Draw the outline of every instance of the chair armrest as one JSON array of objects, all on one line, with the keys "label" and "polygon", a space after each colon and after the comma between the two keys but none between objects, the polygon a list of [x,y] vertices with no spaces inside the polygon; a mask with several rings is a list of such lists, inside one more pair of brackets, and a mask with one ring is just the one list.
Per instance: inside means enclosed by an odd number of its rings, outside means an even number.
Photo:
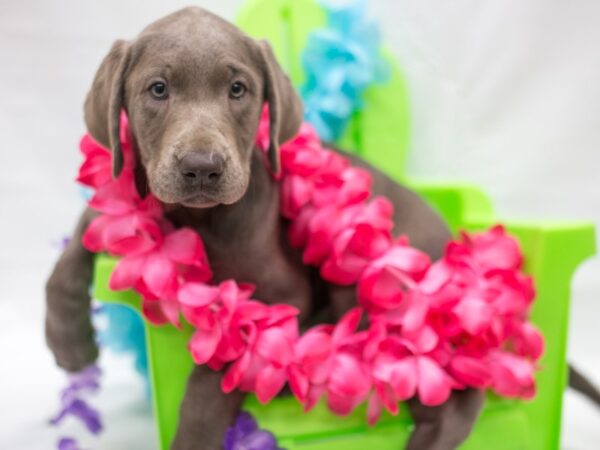
[{"label": "chair armrest", "polygon": [[[529,430],[531,434],[532,448],[548,449],[560,447],[561,414],[563,394],[567,380],[567,363],[566,358],[571,280],[575,271],[582,262],[593,255],[596,249],[595,232],[593,223],[575,222],[526,222],[510,221],[500,221],[506,226],[508,231],[519,240],[525,259],[525,271],[535,278],[537,294],[531,313],[531,320],[541,329],[545,339],[545,352],[539,363],[541,370],[536,376],[537,394],[533,401],[524,403],[523,407],[529,418]],[[488,228],[496,223],[496,220],[473,221],[463,224],[464,229],[473,231]]]},{"label": "chair armrest", "polygon": [[531,318],[544,334],[546,351],[540,362],[541,370],[536,377],[538,392],[536,399],[521,406],[528,417],[528,426],[532,447],[542,449],[559,448],[561,423],[562,400],[567,378],[567,364],[566,357],[571,279],[578,266],[595,253],[596,246],[594,224],[581,222],[531,222],[504,220],[495,217],[491,202],[484,192],[472,185],[452,182],[434,182],[412,179],[408,184],[445,218],[453,233],[463,229],[470,231],[485,229],[502,222],[511,234],[519,239],[525,258],[525,271],[533,276],[536,282],[537,298],[533,306]]},{"label": "chair armrest", "polygon": [[114,291],[109,288],[109,281],[113,271],[118,261],[118,259],[101,252],[95,256],[93,285],[92,290],[92,297],[100,300],[105,303],[113,303],[128,306],[139,312],[140,312],[141,302],[140,296],[132,290],[118,291]]}]

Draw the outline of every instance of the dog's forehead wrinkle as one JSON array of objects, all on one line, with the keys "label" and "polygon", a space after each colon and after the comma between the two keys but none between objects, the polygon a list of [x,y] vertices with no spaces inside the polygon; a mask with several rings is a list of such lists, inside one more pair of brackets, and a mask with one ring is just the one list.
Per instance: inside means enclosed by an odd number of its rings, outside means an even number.
[{"label": "dog's forehead wrinkle", "polygon": [[251,51],[252,40],[240,30],[217,16],[211,15],[198,17],[184,15],[179,20],[167,21],[160,21],[145,29],[138,37],[138,41],[153,43],[157,42],[164,47],[173,46],[177,47],[200,48],[216,50],[223,49],[240,53],[240,56]]},{"label": "dog's forehead wrinkle", "polygon": [[251,63],[256,57],[256,45],[252,39],[236,27],[219,17],[205,11],[199,14],[186,9],[153,23],[141,33],[136,40],[136,45],[165,51],[169,53],[181,48],[186,48],[193,51],[211,54],[226,52],[247,63]]}]

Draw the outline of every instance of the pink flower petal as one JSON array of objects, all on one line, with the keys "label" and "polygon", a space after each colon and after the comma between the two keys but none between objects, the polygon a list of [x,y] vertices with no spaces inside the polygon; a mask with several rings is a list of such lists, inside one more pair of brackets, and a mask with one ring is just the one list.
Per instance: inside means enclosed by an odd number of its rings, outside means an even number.
[{"label": "pink flower petal", "polygon": [[175,288],[176,280],[176,273],[174,264],[166,258],[164,256],[159,250],[148,254],[142,277],[148,289],[160,298],[163,298],[170,295]]},{"label": "pink flower petal", "polygon": [[221,380],[221,388],[224,393],[229,393],[233,391],[239,384],[250,364],[251,360],[251,356],[249,352],[246,352],[236,361],[230,366],[224,375]]},{"label": "pink flower petal", "polygon": [[184,264],[197,264],[198,261],[204,261],[206,257],[203,244],[197,232],[189,228],[181,228],[168,234],[165,238],[162,249],[166,257],[176,262]]},{"label": "pink flower petal", "polygon": [[266,365],[259,373],[256,380],[256,394],[258,399],[262,404],[266,404],[272,400],[281,390],[284,386],[286,381],[286,373],[284,369],[280,368],[276,368],[272,365]]},{"label": "pink flower petal", "polygon": [[515,345],[517,352],[521,355],[527,356],[537,361],[542,355],[544,351],[544,341],[540,331],[532,324],[528,322],[525,322],[520,324],[518,336],[514,340]]},{"label": "pink flower petal", "polygon": [[301,208],[305,206],[310,201],[313,188],[312,183],[304,178],[294,175],[288,175],[282,180],[281,193],[281,213],[285,218],[292,219],[296,218]]},{"label": "pink flower petal", "polygon": [[410,399],[414,396],[417,388],[417,378],[418,374],[416,357],[406,357],[394,363],[391,372],[391,378],[389,384],[393,391],[395,400],[396,402]]},{"label": "pink flower petal", "polygon": [[325,361],[330,356],[332,347],[332,342],[331,335],[325,332],[313,329],[310,329],[302,335],[295,345],[295,352],[297,357],[304,366],[321,363]]},{"label": "pink flower petal", "polygon": [[490,306],[485,300],[475,297],[468,297],[462,299],[454,308],[454,310],[465,330],[472,335],[476,335],[482,332],[489,327],[492,319],[493,312]]},{"label": "pink flower petal", "polygon": [[100,252],[105,250],[103,234],[106,227],[113,218],[110,216],[100,215],[92,220],[82,237],[82,245],[91,252]]},{"label": "pink flower petal", "polygon": [[125,171],[118,178],[98,188],[92,198],[88,203],[90,207],[105,214],[114,215],[119,215],[128,213],[134,211],[136,207],[136,203],[139,199],[133,181],[133,173]]},{"label": "pink flower petal", "polygon": [[116,266],[111,275],[109,282],[109,288],[113,290],[121,290],[133,288],[140,278],[144,268],[146,259],[145,255],[139,255],[137,256],[127,256],[123,257],[118,261]]},{"label": "pink flower petal", "polygon": [[382,402],[377,394],[372,394],[369,399],[368,404],[367,412],[368,424],[373,427],[378,421],[381,415],[382,410],[383,406]]},{"label": "pink flower petal", "polygon": [[347,312],[340,320],[337,325],[336,325],[332,336],[332,340],[334,344],[338,345],[353,334],[357,329],[362,316],[362,312],[363,312],[361,308],[356,307]]},{"label": "pink flower petal", "polygon": [[395,396],[392,387],[386,382],[375,383],[376,394],[379,401],[388,412],[393,415],[397,415],[399,411],[398,405],[399,401]]},{"label": "pink flower petal", "polygon": [[535,381],[533,376],[535,369],[534,365],[529,361],[522,357],[505,352],[498,351],[494,353],[490,366],[492,375],[492,388],[500,395],[507,397],[518,397],[528,399],[535,397]]},{"label": "pink flower petal", "polygon": [[451,375],[460,382],[470,387],[479,388],[484,388],[490,385],[491,375],[488,365],[482,360],[470,357],[457,355],[451,360],[449,368]]},{"label": "pink flower petal", "polygon": [[483,233],[477,234],[471,238],[471,243],[475,260],[485,268],[496,268],[512,270],[516,270],[520,268],[522,264],[522,255],[517,241],[506,233],[504,227],[497,226],[489,231]]},{"label": "pink flower petal", "polygon": [[293,345],[282,330],[279,328],[274,327],[265,330],[260,333],[256,344],[256,352],[268,361],[269,361],[278,367],[284,367],[290,364],[293,358],[294,352]]},{"label": "pink flower petal", "polygon": [[159,303],[155,301],[150,301],[144,300],[142,303],[142,312],[144,316],[151,324],[159,326],[168,323],[168,320],[165,316]]},{"label": "pink flower petal", "polygon": [[358,289],[358,296],[361,304],[369,310],[376,309],[388,310],[398,308],[404,299],[404,289],[395,274],[385,266],[381,268],[372,268],[369,265],[359,280]]},{"label": "pink flower petal", "polygon": [[185,283],[178,289],[178,300],[184,305],[192,307],[202,307],[210,304],[215,301],[215,300],[219,294],[218,288],[201,283]]},{"label": "pink flower petal", "polygon": [[304,374],[299,365],[293,364],[288,367],[288,371],[287,376],[292,393],[302,404],[306,401],[308,394],[309,386],[308,377]]},{"label": "pink flower petal", "polygon": [[218,344],[222,336],[222,334],[220,326],[216,326],[209,330],[196,329],[189,343],[189,349],[196,364],[205,364],[214,354]]},{"label": "pink flower petal", "polygon": [[175,300],[166,298],[160,300],[160,305],[164,315],[167,320],[173,325],[177,328],[181,328],[180,317],[180,310],[179,303]]},{"label": "pink flower petal", "polygon": [[427,298],[417,293],[411,295],[406,305],[401,323],[402,323],[404,332],[408,334],[414,334],[424,326],[430,307]]},{"label": "pink flower petal", "polygon": [[322,385],[314,385],[309,388],[308,394],[306,400],[304,404],[304,411],[307,412],[311,410],[317,403],[325,391],[325,387]]},{"label": "pink flower petal", "polygon": [[370,378],[366,373],[359,360],[355,357],[347,353],[338,353],[333,359],[329,375],[328,392],[334,392],[335,394],[344,395],[350,397],[361,397],[366,397],[371,387],[371,382]]},{"label": "pink flower petal", "polygon": [[450,378],[442,368],[433,360],[425,355],[417,358],[418,374],[418,393],[420,401],[427,406],[436,406],[442,404],[449,398],[452,387],[452,382]]},{"label": "pink flower petal", "polygon": [[330,410],[336,414],[341,416],[345,416],[351,413],[356,406],[358,402],[354,399],[345,395],[341,395],[334,392],[328,391],[327,396],[327,404]]}]

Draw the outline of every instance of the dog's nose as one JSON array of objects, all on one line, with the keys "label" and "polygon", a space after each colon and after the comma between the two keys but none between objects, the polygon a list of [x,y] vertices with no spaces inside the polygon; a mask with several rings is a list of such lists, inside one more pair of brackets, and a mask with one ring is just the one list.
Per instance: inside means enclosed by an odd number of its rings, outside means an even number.
[{"label": "dog's nose", "polygon": [[206,152],[194,151],[186,154],[180,161],[180,170],[185,180],[191,183],[196,183],[205,186],[214,184],[218,181],[224,170],[224,158],[215,152]]}]

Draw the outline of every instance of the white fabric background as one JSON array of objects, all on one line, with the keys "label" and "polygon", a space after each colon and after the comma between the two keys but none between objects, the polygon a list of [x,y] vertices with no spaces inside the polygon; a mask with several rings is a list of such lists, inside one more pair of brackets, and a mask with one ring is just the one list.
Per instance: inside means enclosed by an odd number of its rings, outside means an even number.
[{"label": "white fabric background", "polygon": [[[600,225],[600,1],[512,0],[501,1],[461,0],[372,0],[373,9],[381,22],[387,43],[397,55],[405,71],[412,93],[413,138],[410,165],[413,175],[471,180],[487,189],[502,217],[590,219]],[[51,449],[59,434],[44,425],[55,406],[63,378],[43,345],[43,283],[58,252],[56,244],[71,228],[82,206],[73,178],[78,164],[77,143],[83,129],[81,107],[96,67],[114,39],[133,37],[145,24],[181,6],[184,2],[151,0],[110,0],[99,2],[28,0],[0,0],[0,385],[0,449],[27,450]],[[102,363],[107,370],[105,387],[97,402],[104,414],[108,431],[98,440],[85,438],[86,449],[155,449],[153,426],[142,390],[125,360],[104,354]],[[600,265],[597,259],[583,266],[574,279],[569,357],[600,383],[598,351],[600,308]],[[600,413],[571,392],[566,397],[563,446],[570,449],[595,449],[600,445]],[[208,0],[195,2],[232,19],[242,0]],[[80,429],[72,422],[63,432]]]}]

